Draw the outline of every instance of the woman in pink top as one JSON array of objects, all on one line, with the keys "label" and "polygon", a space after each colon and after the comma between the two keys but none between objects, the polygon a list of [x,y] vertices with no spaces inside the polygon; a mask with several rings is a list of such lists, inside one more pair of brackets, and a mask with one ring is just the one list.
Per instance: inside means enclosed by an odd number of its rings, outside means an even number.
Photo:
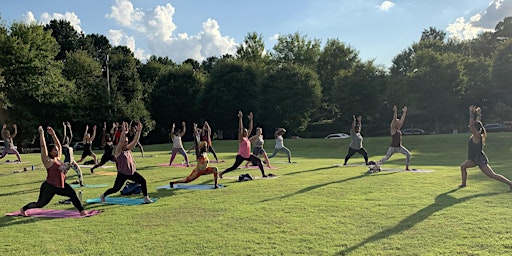
[{"label": "woman in pink top", "polygon": [[257,164],[260,170],[263,177],[266,177],[261,159],[251,154],[251,143],[248,137],[252,131],[253,125],[253,115],[251,111],[248,117],[250,122],[249,125],[249,129],[244,128],[242,119],[243,115],[241,111],[238,112],[239,124],[239,131],[238,135],[239,149],[235,162],[232,166],[219,173],[219,177],[222,178],[224,174],[232,171],[238,168],[242,164],[244,160],[253,162]]},{"label": "woman in pink top", "polygon": [[70,198],[73,205],[80,211],[80,215],[84,216],[88,214],[84,209],[78,197],[73,189],[69,184],[65,183],[66,174],[70,167],[68,163],[63,163],[60,159],[62,153],[61,150],[61,145],[54,131],[51,127],[47,127],[47,132],[51,135],[55,145],[50,145],[48,152],[46,145],[43,128],[40,125],[38,129],[40,135],[41,155],[41,159],[43,164],[47,170],[47,175],[46,179],[41,185],[39,197],[37,202],[31,202],[20,209],[20,215],[26,216],[26,210],[33,208],[41,208],[48,204],[56,194]]},{"label": "woman in pink top", "polygon": [[131,149],[137,145],[142,129],[142,123],[138,122],[137,126],[137,130],[133,141],[129,142],[126,136],[127,132],[129,128],[128,123],[124,122],[122,124],[122,130],[119,142],[116,147],[114,155],[116,160],[117,174],[114,184],[112,188],[108,189],[102,194],[100,196],[101,202],[105,202],[105,197],[111,194],[118,192],[123,186],[127,180],[133,181],[141,185],[141,189],[144,197],[144,203],[152,203],[153,201],[149,198],[147,190],[147,186],[145,178],[136,171],[136,166],[132,156]]}]

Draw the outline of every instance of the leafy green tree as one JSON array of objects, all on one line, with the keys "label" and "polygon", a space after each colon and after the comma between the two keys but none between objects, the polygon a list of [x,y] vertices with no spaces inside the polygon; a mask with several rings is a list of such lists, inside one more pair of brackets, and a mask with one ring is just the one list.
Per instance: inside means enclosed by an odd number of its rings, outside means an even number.
[{"label": "leafy green tree", "polygon": [[45,25],[44,28],[45,31],[50,31],[52,36],[56,39],[57,42],[60,46],[60,50],[55,59],[58,60],[62,60],[66,59],[66,52],[72,52],[77,50],[79,46],[79,42],[82,37],[82,35],[77,32],[73,27],[69,21],[63,20],[54,20],[49,21],[49,24]]},{"label": "leafy green tree", "polygon": [[286,127],[293,133],[305,130],[309,123],[312,112],[318,107],[321,99],[321,85],[317,74],[312,70],[300,65],[287,64],[279,67],[271,71],[264,77],[264,81],[261,90],[261,95],[264,95],[264,100],[262,105],[264,116],[262,116],[263,121],[267,124],[274,127]]},{"label": "leafy green tree", "polygon": [[0,67],[6,83],[0,90],[8,99],[6,119],[11,120],[19,125],[20,138],[32,137],[32,133],[36,130],[38,124],[53,124],[62,120],[61,114],[56,107],[67,99],[73,91],[72,83],[68,82],[62,75],[63,63],[54,60],[59,50],[59,46],[53,37],[39,25],[31,24],[13,23],[9,29],[10,33],[0,33]]},{"label": "leafy green tree", "polygon": [[306,38],[306,36],[301,35],[297,32],[293,34],[289,34],[285,36],[280,36],[277,43],[273,46],[273,53],[271,53],[272,59],[279,64],[290,64],[303,65],[310,68],[314,70],[320,55],[320,40],[316,39],[311,40]]},{"label": "leafy green tree", "polygon": [[336,39],[329,39],[323,49],[317,62],[316,71],[321,82],[323,99],[322,97],[322,105],[325,112],[329,114],[324,118],[331,119],[338,119],[340,114],[340,109],[337,108],[337,100],[333,96],[335,92],[335,84],[334,79],[339,72],[351,69],[352,67],[360,62],[357,51],[348,46]]},{"label": "leafy green tree", "polygon": [[239,59],[243,61],[254,62],[261,62],[265,60],[268,56],[266,55],[264,42],[262,36],[257,34],[258,33],[254,32],[248,34],[245,38],[243,43],[239,47],[238,45],[236,56]]}]

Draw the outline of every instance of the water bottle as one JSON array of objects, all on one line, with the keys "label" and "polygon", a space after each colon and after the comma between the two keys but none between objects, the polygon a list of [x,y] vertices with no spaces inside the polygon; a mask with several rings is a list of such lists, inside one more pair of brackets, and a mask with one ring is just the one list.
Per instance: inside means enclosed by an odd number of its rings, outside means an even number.
[{"label": "water bottle", "polygon": [[82,190],[79,190],[79,199],[81,203],[83,203],[82,198],[83,194]]},{"label": "water bottle", "polygon": [[34,165],[32,165],[31,168],[32,171],[34,171]]}]

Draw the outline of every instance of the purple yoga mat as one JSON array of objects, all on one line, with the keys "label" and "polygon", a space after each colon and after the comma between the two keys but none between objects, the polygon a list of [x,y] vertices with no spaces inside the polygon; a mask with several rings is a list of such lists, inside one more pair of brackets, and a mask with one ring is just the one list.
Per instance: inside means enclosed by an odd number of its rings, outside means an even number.
[{"label": "purple yoga mat", "polygon": [[[84,216],[81,216],[79,211],[75,209],[71,210],[59,210],[49,209],[33,208],[35,209],[30,209],[26,211],[26,215],[29,217],[35,217],[58,218],[80,218],[93,216],[98,214],[102,212],[103,211],[95,210],[88,210],[88,215]],[[19,211],[8,213],[7,212],[6,216],[21,216]]]}]

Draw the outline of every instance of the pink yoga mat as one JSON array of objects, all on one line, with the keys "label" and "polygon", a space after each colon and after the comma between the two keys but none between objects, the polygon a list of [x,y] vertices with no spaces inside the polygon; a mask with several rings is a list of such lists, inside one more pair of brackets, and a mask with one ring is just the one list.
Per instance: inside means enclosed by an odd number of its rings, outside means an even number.
[{"label": "pink yoga mat", "polygon": [[[168,166],[175,167],[187,167],[186,164],[174,164],[170,165],[165,163],[163,164],[158,164],[158,166],[165,166],[170,167]],[[193,164],[189,164],[189,168],[190,167],[196,166]]]},{"label": "pink yoga mat", "polygon": [[[102,212],[103,211],[95,210],[88,210],[88,215],[84,216],[81,216],[79,211],[75,209],[71,210],[61,210],[47,209],[33,208],[35,209],[30,209],[26,211],[27,218],[28,217],[35,217],[58,218],[81,218],[93,216],[98,214]],[[19,211],[8,213],[7,212],[6,216],[21,216]]]}]

